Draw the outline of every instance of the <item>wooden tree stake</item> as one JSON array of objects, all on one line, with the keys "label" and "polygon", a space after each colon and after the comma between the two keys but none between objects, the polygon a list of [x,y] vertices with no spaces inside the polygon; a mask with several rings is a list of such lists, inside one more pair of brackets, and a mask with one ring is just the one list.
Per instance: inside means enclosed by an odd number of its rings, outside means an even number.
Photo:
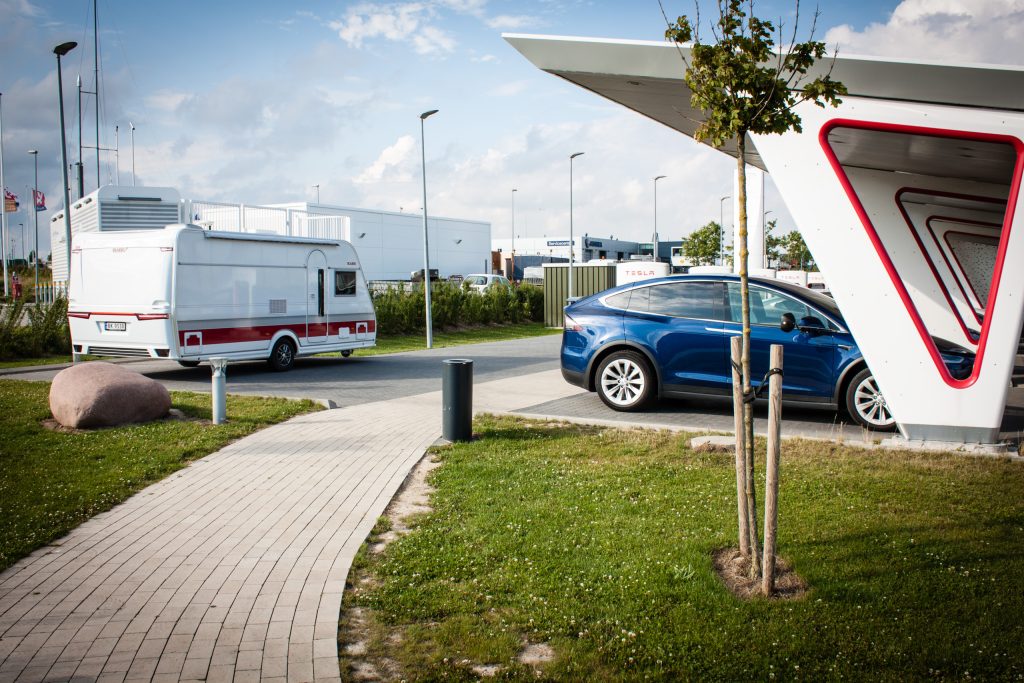
[{"label": "wooden tree stake", "polygon": [[[767,441],[765,500],[764,539],[762,581],[762,593],[766,596],[770,596],[774,590],[777,529],[779,467],[781,444],[781,423],[783,374],[772,374],[769,380],[769,419]],[[772,344],[770,351],[770,368],[783,369],[783,345]]]}]

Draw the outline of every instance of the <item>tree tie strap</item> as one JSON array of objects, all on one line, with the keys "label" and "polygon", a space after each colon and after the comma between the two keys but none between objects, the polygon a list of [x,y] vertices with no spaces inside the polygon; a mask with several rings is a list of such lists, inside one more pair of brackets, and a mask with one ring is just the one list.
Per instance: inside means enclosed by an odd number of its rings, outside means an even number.
[{"label": "tree tie strap", "polygon": [[[760,398],[768,384],[770,377],[774,375],[784,376],[783,369],[775,367],[768,370],[765,374],[759,386],[756,390],[752,388],[743,392],[743,403],[751,403]],[[742,377],[742,368],[734,361],[729,361],[736,373]]]}]

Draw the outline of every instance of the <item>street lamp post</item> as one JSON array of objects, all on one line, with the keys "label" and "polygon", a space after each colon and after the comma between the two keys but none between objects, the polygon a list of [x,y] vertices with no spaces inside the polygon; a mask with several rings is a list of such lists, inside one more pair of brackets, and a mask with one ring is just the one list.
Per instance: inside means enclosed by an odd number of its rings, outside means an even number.
[{"label": "street lamp post", "polygon": [[58,92],[61,142],[61,155],[62,161],[65,237],[65,245],[67,264],[67,272],[68,282],[70,282],[71,252],[71,241],[70,200],[68,182],[68,170],[62,82],[61,58],[77,46],[77,42],[65,42],[55,47],[53,51],[57,58]]},{"label": "street lamp post", "polygon": [[132,121],[129,122],[130,128],[131,159],[132,167],[132,181],[133,188],[136,184],[135,154],[134,134],[135,127]]},{"label": "street lamp post", "polygon": [[654,262],[658,262],[658,238],[657,215],[657,181],[665,178],[668,176],[660,175],[653,178],[654,189],[654,223],[653,246],[652,254]]},{"label": "street lamp post", "polygon": [[725,266],[724,251],[724,212],[723,214],[724,201],[731,198],[731,196],[725,196],[720,198],[720,219],[719,223],[720,235],[720,255],[721,265]]},{"label": "street lamp post", "polygon": [[574,297],[574,277],[573,273],[574,267],[574,246],[573,223],[573,159],[584,154],[584,152],[573,153],[569,158],[570,164],[570,240],[569,250],[570,248],[569,260],[568,283],[568,297],[570,304]]},{"label": "street lamp post", "polygon": [[34,166],[34,182],[31,202],[34,219],[34,234],[35,232],[34,243],[35,263],[34,292],[38,292],[39,268],[39,250],[38,209],[36,202],[36,196],[38,192],[38,150],[30,150],[28,153],[33,156]]},{"label": "street lamp post", "polygon": [[512,190],[512,205],[511,203],[512,212],[511,216],[512,220],[512,231],[511,254],[512,271],[510,280],[514,282],[515,278],[515,195],[518,189],[514,188]]},{"label": "street lamp post", "polygon": [[321,204],[320,203],[320,184],[316,184],[311,186],[316,189],[316,195],[317,205]]},{"label": "street lamp post", "polygon": [[432,338],[431,281],[430,277],[429,252],[426,172],[425,161],[425,130],[424,123],[427,118],[437,113],[436,109],[425,112],[420,115],[421,125],[421,153],[423,196],[423,224],[424,246],[424,266],[423,280],[425,296],[426,336],[426,343],[427,349],[432,349]]},{"label": "street lamp post", "polygon": [[8,262],[6,247],[7,242],[6,237],[8,227],[6,205],[6,187],[3,168],[3,136],[2,113],[2,93],[0,93],[0,259],[3,263],[3,292],[5,297],[9,295]]}]

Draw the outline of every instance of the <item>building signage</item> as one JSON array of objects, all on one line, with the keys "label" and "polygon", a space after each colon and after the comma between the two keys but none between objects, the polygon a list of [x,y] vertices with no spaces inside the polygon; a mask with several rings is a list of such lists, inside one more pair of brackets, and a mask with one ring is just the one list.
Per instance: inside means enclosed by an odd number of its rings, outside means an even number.
[{"label": "building signage", "polygon": [[569,240],[547,240],[547,247],[560,247],[564,246],[566,247],[571,246],[572,242]]},{"label": "building signage", "polygon": [[587,245],[585,246],[599,248],[603,247],[603,242],[599,240],[587,240]]}]

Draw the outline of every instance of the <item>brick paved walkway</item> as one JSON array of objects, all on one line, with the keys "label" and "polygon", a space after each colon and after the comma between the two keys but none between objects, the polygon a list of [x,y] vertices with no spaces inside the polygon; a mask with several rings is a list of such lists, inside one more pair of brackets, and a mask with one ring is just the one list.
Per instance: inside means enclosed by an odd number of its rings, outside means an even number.
[{"label": "brick paved walkway", "polygon": [[[65,538],[30,555],[0,575],[0,681],[183,681],[338,681],[337,625],[345,579],[357,549],[424,450],[440,436],[440,392],[306,415],[259,432],[197,462],[78,527]],[[476,385],[475,409],[504,412],[577,392],[552,371]]]}]

